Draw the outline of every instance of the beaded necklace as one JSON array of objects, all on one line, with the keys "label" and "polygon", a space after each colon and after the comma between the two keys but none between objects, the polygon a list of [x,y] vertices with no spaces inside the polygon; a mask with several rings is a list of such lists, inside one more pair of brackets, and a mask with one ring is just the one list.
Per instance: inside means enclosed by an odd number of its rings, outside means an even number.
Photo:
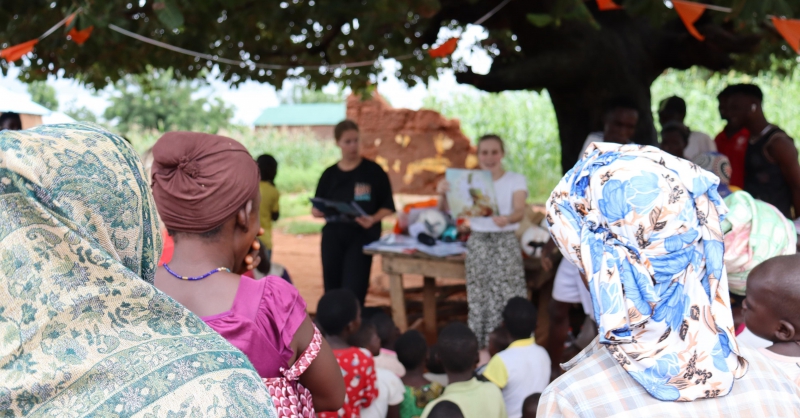
[{"label": "beaded necklace", "polygon": [[200,276],[192,277],[182,276],[178,274],[171,270],[165,262],[164,266],[168,273],[177,278],[182,280],[193,281],[201,280],[221,271],[231,272],[229,268],[224,267],[220,267],[210,271]]}]

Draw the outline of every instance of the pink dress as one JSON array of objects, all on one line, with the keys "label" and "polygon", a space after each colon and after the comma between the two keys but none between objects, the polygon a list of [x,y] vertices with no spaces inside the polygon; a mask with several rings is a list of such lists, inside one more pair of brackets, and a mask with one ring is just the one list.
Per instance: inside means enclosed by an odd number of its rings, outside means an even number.
[{"label": "pink dress", "polygon": [[306,317],[306,304],[295,287],[279,277],[267,276],[260,280],[256,280],[242,276],[231,310],[219,314],[202,318],[203,321],[246,355],[256,370],[262,378],[274,378],[283,376],[280,368],[289,368],[289,361],[293,355],[291,342],[297,330]]}]

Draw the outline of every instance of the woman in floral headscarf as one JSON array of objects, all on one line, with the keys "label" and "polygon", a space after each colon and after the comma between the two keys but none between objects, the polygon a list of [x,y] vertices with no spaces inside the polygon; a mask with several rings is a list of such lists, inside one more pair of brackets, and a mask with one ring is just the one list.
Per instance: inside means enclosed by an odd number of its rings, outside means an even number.
[{"label": "woman in floral headscarf", "polygon": [[746,373],[747,363],[741,356],[733,336],[733,324],[728,299],[727,279],[723,263],[723,237],[719,223],[727,210],[716,190],[718,178],[687,161],[672,156],[651,147],[594,144],[585,158],[566,174],[547,202],[550,231],[564,256],[578,267],[588,284],[594,306],[594,315],[599,328],[599,343],[608,345],[624,369],[655,398],[665,401],[690,401],[712,395],[725,397],[732,388],[734,380]]},{"label": "woman in floral headscarf", "polygon": [[42,126],[29,131],[0,131],[0,302],[0,409],[6,416],[109,417],[179,416],[208,417],[276,417],[268,392],[246,357],[194,315],[151,286],[161,245],[153,200],[140,161],[131,147],[121,138],[89,124]]}]

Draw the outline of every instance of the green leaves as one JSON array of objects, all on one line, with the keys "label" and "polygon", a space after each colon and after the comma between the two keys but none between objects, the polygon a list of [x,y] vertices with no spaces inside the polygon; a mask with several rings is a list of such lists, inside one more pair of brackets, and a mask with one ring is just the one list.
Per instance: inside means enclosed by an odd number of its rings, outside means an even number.
[{"label": "green leaves", "polygon": [[555,19],[551,16],[546,14],[528,14],[527,19],[537,27],[545,27],[553,23]]},{"label": "green leaves", "polygon": [[177,5],[175,0],[158,0],[153,4],[153,8],[160,22],[164,24],[169,30],[178,29],[184,24],[184,17]]}]

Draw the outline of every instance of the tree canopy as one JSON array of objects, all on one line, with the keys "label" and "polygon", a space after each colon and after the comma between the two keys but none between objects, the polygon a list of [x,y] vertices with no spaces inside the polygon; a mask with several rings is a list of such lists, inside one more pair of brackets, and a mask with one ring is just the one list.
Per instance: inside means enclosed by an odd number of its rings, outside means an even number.
[{"label": "tree canopy", "polygon": [[[788,48],[766,17],[772,15],[800,18],[800,2],[793,0],[702,0],[706,3],[733,8],[731,13],[706,11],[695,25],[706,40],[700,41],[691,36],[675,13],[660,0],[617,0],[624,10],[599,11],[594,0],[512,0],[482,24],[490,36],[479,45],[495,59],[488,74],[475,74],[462,62],[448,58],[432,58],[425,52],[437,43],[442,26],[458,32],[499,6],[501,0],[220,0],[33,0],[24,2],[3,2],[0,6],[0,39],[4,47],[31,40],[78,7],[83,11],[73,24],[80,28],[96,26],[89,40],[80,47],[57,32],[39,43],[23,71],[23,80],[37,80],[56,73],[99,88],[128,75],[148,72],[148,65],[158,69],[174,68],[176,78],[194,78],[218,64],[220,78],[234,85],[249,79],[280,86],[287,77],[305,78],[311,86],[321,86],[332,80],[362,91],[374,85],[381,70],[380,64],[341,69],[336,65],[401,56],[397,77],[412,85],[436,75],[438,68],[454,68],[458,80],[486,91],[548,89],[555,107],[564,151],[563,167],[571,166],[587,133],[598,128],[603,102],[624,94],[649,110],[649,85],[667,68],[684,69],[696,65],[717,71],[732,68],[753,73],[764,69],[784,72],[797,63],[795,53]],[[241,60],[243,65],[220,64],[142,43],[110,30],[109,24],[168,44],[224,59]],[[638,137],[645,144],[656,138],[649,112],[641,118]],[[0,61],[0,69],[7,71],[8,64]]]},{"label": "tree canopy", "polygon": [[28,93],[31,94],[31,100],[53,111],[59,110],[59,103],[56,94],[55,88],[47,84],[47,81],[36,81],[29,84],[27,88]]},{"label": "tree canopy", "polygon": [[200,85],[187,80],[175,80],[172,70],[156,70],[150,67],[148,73],[129,76],[117,81],[110,99],[111,105],[104,111],[104,118],[115,125],[120,132],[125,133],[135,129],[166,131],[171,130],[192,130],[215,133],[220,129],[228,126],[234,110],[218,98],[210,99],[199,95]]}]

